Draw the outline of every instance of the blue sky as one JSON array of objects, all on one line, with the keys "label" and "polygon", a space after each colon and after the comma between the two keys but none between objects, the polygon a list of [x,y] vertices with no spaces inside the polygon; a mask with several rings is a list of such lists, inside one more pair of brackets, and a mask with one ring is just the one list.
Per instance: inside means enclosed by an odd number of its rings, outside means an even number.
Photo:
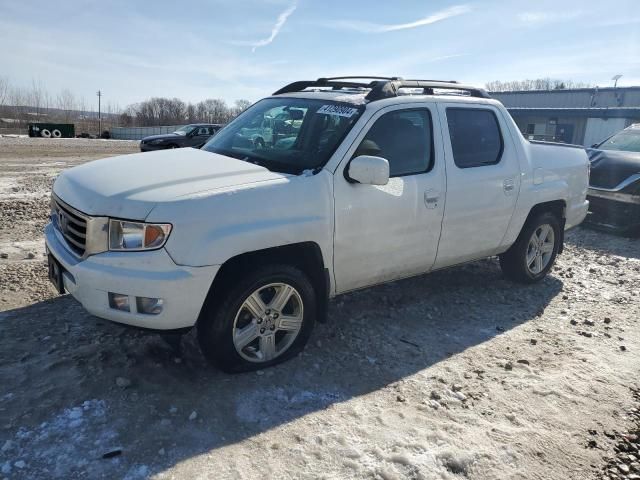
[{"label": "blue sky", "polygon": [[618,85],[640,85],[640,12],[638,0],[563,0],[509,1],[497,0],[455,1],[397,0],[389,2],[322,0],[201,0],[194,2],[171,1],[95,0],[57,2],[34,0],[0,0],[0,76],[8,76],[12,84],[30,86],[32,79],[41,79],[53,94],[65,87],[93,102],[97,88],[105,91],[105,99],[122,106],[154,96],[176,96],[189,101],[212,98],[257,100],[290,81],[345,74],[398,75],[407,78],[452,79],[482,85],[487,81],[548,77],[586,81],[607,87],[613,74],[624,74]]}]

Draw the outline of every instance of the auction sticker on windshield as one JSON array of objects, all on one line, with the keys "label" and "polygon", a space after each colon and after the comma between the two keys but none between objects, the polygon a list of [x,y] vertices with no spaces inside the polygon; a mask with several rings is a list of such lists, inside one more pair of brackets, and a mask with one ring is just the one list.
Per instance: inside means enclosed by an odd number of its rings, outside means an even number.
[{"label": "auction sticker on windshield", "polygon": [[337,105],[324,105],[318,109],[317,113],[321,114],[325,114],[334,115],[345,117],[350,117],[357,113],[359,109],[350,107]]}]

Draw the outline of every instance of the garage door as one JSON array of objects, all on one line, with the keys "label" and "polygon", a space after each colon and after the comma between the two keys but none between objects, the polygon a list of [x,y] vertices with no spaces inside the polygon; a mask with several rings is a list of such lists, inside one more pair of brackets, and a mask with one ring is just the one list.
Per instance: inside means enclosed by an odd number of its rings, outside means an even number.
[{"label": "garage door", "polygon": [[622,118],[611,118],[607,119],[597,118],[589,118],[587,121],[583,146],[590,146],[594,144],[599,143],[608,137],[624,129],[626,125],[626,119]]}]

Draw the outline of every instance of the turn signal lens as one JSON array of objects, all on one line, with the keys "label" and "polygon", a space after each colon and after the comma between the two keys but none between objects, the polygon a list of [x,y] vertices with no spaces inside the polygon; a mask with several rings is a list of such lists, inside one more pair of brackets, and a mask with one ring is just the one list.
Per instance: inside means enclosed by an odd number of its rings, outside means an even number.
[{"label": "turn signal lens", "polygon": [[146,225],[145,231],[144,244],[145,248],[155,248],[162,245],[165,240],[165,231],[164,226],[158,225]]}]

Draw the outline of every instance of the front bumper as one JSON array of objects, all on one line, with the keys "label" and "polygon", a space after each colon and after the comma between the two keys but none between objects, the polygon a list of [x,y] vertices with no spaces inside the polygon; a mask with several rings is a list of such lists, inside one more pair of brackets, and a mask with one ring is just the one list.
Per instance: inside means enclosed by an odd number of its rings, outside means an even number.
[{"label": "front bumper", "polygon": [[[90,256],[83,260],[71,253],[60,233],[49,223],[45,228],[45,240],[48,251],[58,260],[64,269],[63,282],[66,290],[90,313],[101,318],[138,327],[161,330],[169,330],[191,327],[196,323],[202,306],[219,266],[191,267],[176,265],[165,249],[146,252],[106,252]],[[137,312],[135,297],[162,298],[164,303],[161,313],[154,315]],[[129,295],[130,313],[109,307],[108,292]]]},{"label": "front bumper", "polygon": [[594,188],[589,188],[587,196],[590,203],[589,211],[586,222],[592,225],[609,230],[624,234],[640,231],[640,195],[635,195],[614,190],[610,190]]}]

